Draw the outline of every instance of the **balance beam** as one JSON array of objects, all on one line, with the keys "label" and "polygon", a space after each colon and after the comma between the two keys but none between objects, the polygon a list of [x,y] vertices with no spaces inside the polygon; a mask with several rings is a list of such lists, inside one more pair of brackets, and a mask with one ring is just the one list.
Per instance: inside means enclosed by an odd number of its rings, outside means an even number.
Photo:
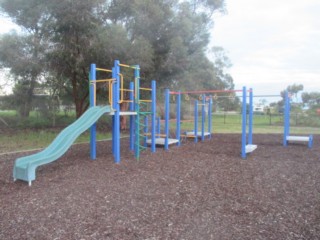
[{"label": "balance beam", "polygon": [[313,136],[311,135],[307,136],[287,136],[286,139],[289,143],[290,141],[293,142],[308,142],[308,147],[311,148],[312,148],[313,142]]}]

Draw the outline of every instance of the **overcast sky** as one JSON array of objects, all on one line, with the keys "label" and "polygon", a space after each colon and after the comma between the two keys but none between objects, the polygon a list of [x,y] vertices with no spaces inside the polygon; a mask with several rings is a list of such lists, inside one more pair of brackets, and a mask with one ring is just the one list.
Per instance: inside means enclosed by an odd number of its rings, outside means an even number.
[{"label": "overcast sky", "polygon": [[304,91],[320,91],[320,0],[270,0],[266,1],[258,0],[226,0],[227,14],[223,15],[219,14],[215,15],[215,24],[212,34],[213,46],[222,46],[227,52],[233,64],[230,71],[235,83],[237,89],[243,86],[252,87],[256,94],[277,94],[288,86],[295,83],[304,85]]}]

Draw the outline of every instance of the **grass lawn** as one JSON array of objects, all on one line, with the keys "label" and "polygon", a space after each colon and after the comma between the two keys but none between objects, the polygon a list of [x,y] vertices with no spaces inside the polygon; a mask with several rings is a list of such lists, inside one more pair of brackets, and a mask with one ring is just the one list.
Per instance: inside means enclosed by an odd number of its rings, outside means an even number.
[{"label": "grass lawn", "polygon": [[[4,131],[0,136],[0,153],[3,153],[41,148],[48,146],[59,133],[62,130],[53,130],[50,128],[45,128],[44,125],[39,130],[21,129],[15,129],[12,132],[2,121],[1,126]],[[212,133],[241,133],[241,114],[215,114],[212,117]],[[253,132],[266,134],[273,133],[283,134],[282,116],[255,115],[254,118]],[[320,134],[320,128],[318,127],[295,126],[295,120],[291,125],[291,134],[307,135],[312,134]],[[13,111],[8,111],[4,112],[0,112],[0,118],[6,122],[7,124],[16,121],[16,113]],[[74,121],[75,116],[71,114],[67,116],[61,114],[58,117],[58,123],[66,126]],[[182,121],[181,126],[181,132],[194,130],[194,122],[192,121]],[[33,112],[28,120],[32,125],[40,124],[42,120]],[[89,131],[85,131],[76,141],[76,143],[89,142]],[[111,133],[97,131],[97,140],[108,139],[111,137]],[[98,125],[109,124],[110,127],[110,117],[106,116],[100,119]],[[174,131],[176,126],[175,121],[170,121],[170,130]],[[199,132],[201,129],[201,118],[199,118],[198,127]],[[205,132],[208,129],[206,121],[205,126]]]}]

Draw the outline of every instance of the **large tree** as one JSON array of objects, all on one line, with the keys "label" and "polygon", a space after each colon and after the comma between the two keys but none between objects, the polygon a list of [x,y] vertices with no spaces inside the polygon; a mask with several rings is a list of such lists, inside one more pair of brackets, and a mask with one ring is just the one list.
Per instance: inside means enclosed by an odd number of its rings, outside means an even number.
[{"label": "large tree", "polygon": [[[115,58],[129,64],[140,64],[142,77],[147,80],[146,85],[152,79],[156,79],[159,86],[186,88],[229,88],[233,86],[232,78],[221,78],[218,65],[211,63],[206,56],[206,52],[210,36],[209,31],[212,26],[212,12],[224,9],[224,0],[161,0],[157,1],[151,0],[60,0],[56,1],[44,0],[2,0],[0,4],[2,11],[8,15],[12,20],[22,28],[22,33],[18,35],[17,39],[27,37],[34,40],[29,56],[41,67],[34,73],[33,82],[39,81],[42,73],[46,76],[54,77],[55,81],[51,81],[73,97],[78,117],[88,106],[88,71],[90,63],[94,62],[101,66],[112,66]],[[0,55],[0,61],[13,70],[13,65]],[[18,79],[26,79],[19,72]],[[32,96],[32,86],[30,92]],[[8,37],[12,37],[9,33]]]}]

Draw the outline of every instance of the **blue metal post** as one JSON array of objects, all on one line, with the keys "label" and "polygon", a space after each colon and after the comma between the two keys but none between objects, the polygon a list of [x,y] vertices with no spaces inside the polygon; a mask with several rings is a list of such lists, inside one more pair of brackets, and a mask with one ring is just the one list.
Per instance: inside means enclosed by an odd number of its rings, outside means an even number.
[{"label": "blue metal post", "polygon": [[115,145],[114,159],[115,163],[120,163],[120,103],[119,105],[120,97],[119,98],[120,90],[120,65],[119,67],[120,62],[117,60],[115,60],[114,64],[115,74],[115,78],[116,80],[114,85],[115,87],[115,91],[113,92],[114,98],[114,107],[115,111],[114,116],[114,126],[115,130],[114,134],[115,142],[114,141]]},{"label": "blue metal post", "polygon": [[[115,126],[115,114],[113,114],[112,117],[112,152],[115,157],[115,152],[116,140],[115,133],[116,129]],[[115,110],[116,106],[116,101],[115,96],[116,88],[115,84],[112,84],[112,93],[113,91],[112,98],[112,109]],[[112,78],[115,79],[116,79],[116,72],[114,66],[112,69]]]},{"label": "blue metal post", "polygon": [[212,99],[211,95],[209,100],[208,107],[208,125],[209,139],[211,139],[212,135],[211,130],[212,132]]},{"label": "blue metal post", "polygon": [[309,137],[308,148],[312,148],[313,144],[313,135],[309,135]]},{"label": "blue metal post", "polygon": [[201,128],[201,141],[204,141],[205,124],[205,114],[206,116],[205,111],[205,95],[202,95],[202,106],[201,104],[202,108],[201,107],[202,111],[202,121],[201,125],[202,123]]},{"label": "blue metal post", "polygon": [[156,140],[155,142],[156,134],[156,82],[154,79],[151,84],[152,90],[151,97],[152,102],[151,109],[152,113],[151,128],[151,152],[155,152],[156,150]]},{"label": "blue metal post", "polygon": [[182,145],[181,144],[181,135],[180,137],[181,129],[181,122],[180,124],[181,120],[181,95],[180,90],[176,96],[176,139],[178,140],[177,145],[178,146]]},{"label": "blue metal post", "polygon": [[242,100],[242,132],[241,149],[241,156],[244,160],[246,157],[246,150],[245,152],[246,144],[246,118],[247,114],[246,103],[246,87],[243,87]]},{"label": "blue metal post", "polygon": [[197,143],[198,141],[198,102],[199,101],[195,100],[194,115],[194,142]]},{"label": "blue metal post", "polygon": [[287,136],[289,136],[290,132],[290,104],[289,100],[288,91],[285,92],[284,109],[284,131],[283,142],[283,146],[287,147]]},{"label": "blue metal post", "polygon": [[138,161],[140,157],[140,115],[140,69],[139,65],[136,65],[134,70],[135,84],[135,110],[137,113],[135,121],[136,121],[135,132],[135,157],[136,157]]},{"label": "blue metal post", "polygon": [[248,144],[250,144],[250,146],[253,142],[253,92],[252,88],[250,88],[249,97],[249,124],[248,129],[249,127],[248,132]]},{"label": "blue metal post", "polygon": [[170,110],[170,102],[169,104],[170,98],[170,94],[169,89],[166,89],[165,92],[165,147],[164,145],[165,150],[168,150],[169,128],[169,120],[170,114],[169,116]]},{"label": "blue metal post", "polygon": [[[130,150],[134,151],[134,138],[135,126],[134,122],[135,120],[134,115],[130,115]],[[134,99],[134,83],[132,82],[130,82],[130,87],[129,85],[130,92],[129,97],[130,101],[129,106],[129,111],[133,112],[135,111],[134,106],[135,106]]]},{"label": "blue metal post", "polygon": [[[90,69],[90,85],[89,89],[90,99],[90,107],[94,107],[96,103],[95,102],[95,93],[96,95],[94,83],[91,81],[95,81],[96,79],[96,64],[91,64]],[[92,160],[95,160],[96,158],[96,123],[95,123],[91,126],[90,131],[90,156]]]}]

